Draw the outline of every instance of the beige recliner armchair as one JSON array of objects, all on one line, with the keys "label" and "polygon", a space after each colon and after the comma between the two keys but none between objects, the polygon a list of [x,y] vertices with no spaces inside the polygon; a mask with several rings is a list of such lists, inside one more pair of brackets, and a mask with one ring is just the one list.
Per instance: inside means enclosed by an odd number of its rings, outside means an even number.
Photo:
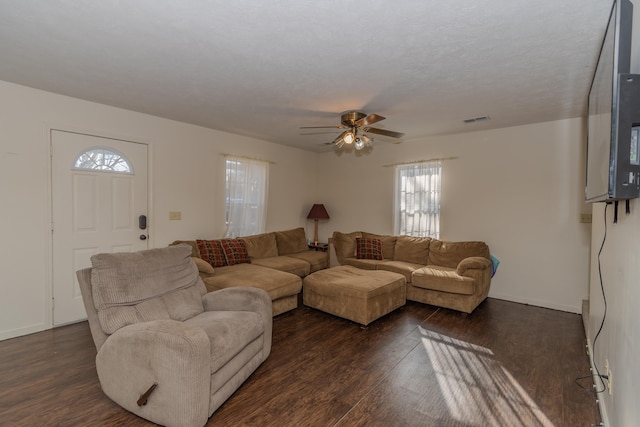
[{"label": "beige recliner armchair", "polygon": [[272,334],[272,301],[265,291],[256,288],[236,287],[208,293],[191,258],[191,246],[179,245],[130,253],[97,254],[91,257],[92,267],[77,272],[92,335],[97,349],[96,367],[103,392],[119,405],[141,417],[162,425],[188,427],[205,425],[208,419],[241,385],[270,354]]}]

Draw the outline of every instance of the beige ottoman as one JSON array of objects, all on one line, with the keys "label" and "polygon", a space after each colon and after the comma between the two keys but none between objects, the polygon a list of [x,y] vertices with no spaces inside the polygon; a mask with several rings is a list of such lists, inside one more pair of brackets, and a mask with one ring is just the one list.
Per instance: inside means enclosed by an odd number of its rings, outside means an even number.
[{"label": "beige ottoman", "polygon": [[373,270],[365,270],[350,266],[339,266],[314,272],[303,279],[303,303],[308,306],[365,325],[406,304],[406,281],[403,275],[387,271]]}]

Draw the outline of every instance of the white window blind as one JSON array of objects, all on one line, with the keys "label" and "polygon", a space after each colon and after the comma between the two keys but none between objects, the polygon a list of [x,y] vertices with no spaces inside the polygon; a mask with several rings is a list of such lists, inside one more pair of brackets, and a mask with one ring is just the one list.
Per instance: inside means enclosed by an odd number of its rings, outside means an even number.
[{"label": "white window blind", "polygon": [[396,166],[395,178],[394,227],[396,235],[408,235],[413,236],[439,238],[440,221],[441,175],[442,166],[440,161],[400,165]]},{"label": "white window blind", "polygon": [[226,237],[236,237],[264,233],[266,224],[268,177],[268,162],[264,161],[230,156],[226,156]]}]

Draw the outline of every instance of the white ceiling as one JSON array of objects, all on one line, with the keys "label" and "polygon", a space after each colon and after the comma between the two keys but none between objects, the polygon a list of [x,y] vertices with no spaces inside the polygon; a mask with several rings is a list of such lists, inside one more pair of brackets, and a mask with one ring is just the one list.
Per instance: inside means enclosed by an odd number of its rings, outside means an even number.
[{"label": "white ceiling", "polygon": [[[0,80],[314,151],[327,150],[323,143],[333,140],[339,130],[303,131],[300,126],[339,125],[340,113],[351,109],[386,116],[375,127],[407,133],[403,141],[441,134],[511,126],[584,116],[587,94],[611,4],[611,0],[469,0],[447,1],[423,0],[315,0],[95,0],[91,1],[51,0],[0,0]],[[464,124],[463,119],[489,115],[490,121]],[[376,143],[392,140],[376,135]]]}]

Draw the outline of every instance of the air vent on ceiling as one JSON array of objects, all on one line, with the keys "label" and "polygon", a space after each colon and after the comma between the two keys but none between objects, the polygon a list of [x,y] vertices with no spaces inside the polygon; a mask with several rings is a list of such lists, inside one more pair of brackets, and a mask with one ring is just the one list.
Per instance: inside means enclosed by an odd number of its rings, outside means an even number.
[{"label": "air vent on ceiling", "polygon": [[463,120],[464,123],[472,123],[490,120],[490,117],[488,116],[480,116],[478,117],[466,119]]}]

